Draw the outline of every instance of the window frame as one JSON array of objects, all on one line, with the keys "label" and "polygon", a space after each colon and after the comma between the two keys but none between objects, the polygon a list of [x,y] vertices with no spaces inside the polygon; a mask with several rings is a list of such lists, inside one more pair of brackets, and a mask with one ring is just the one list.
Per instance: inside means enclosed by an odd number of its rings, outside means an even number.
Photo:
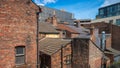
[{"label": "window frame", "polygon": [[119,25],[120,27],[120,19],[116,19],[116,25]]},{"label": "window frame", "polygon": [[70,65],[72,62],[72,57],[70,53],[69,55],[67,55],[65,56],[65,60],[64,60],[66,65]]},{"label": "window frame", "polygon": [[[25,46],[19,46],[15,47],[15,64],[18,65],[22,65],[26,63],[25,60],[26,58],[26,52],[25,54],[26,49]],[[23,60],[25,61],[23,63],[17,63],[17,57],[21,57],[21,56],[25,58]],[[17,54],[17,48],[19,48],[19,47],[23,48],[22,51],[23,49],[23,53],[21,54]]]}]

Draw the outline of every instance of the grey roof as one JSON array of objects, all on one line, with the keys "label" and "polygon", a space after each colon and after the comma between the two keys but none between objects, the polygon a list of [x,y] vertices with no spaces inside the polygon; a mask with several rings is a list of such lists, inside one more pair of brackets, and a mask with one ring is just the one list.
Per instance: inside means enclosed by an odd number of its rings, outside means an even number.
[{"label": "grey roof", "polygon": [[[111,51],[108,53],[114,54],[114,56],[116,56],[120,55],[120,51],[119,51],[115,49],[110,47],[111,48],[107,48],[107,50]],[[106,51],[106,53],[107,53],[107,52]]]},{"label": "grey roof", "polygon": [[82,27],[77,27],[70,25],[66,25],[69,27],[81,34],[87,34],[91,32],[87,29],[81,26]]},{"label": "grey roof", "polygon": [[44,22],[46,23],[39,23],[39,32],[42,33],[59,33],[56,29],[52,24],[48,23]]},{"label": "grey roof", "polygon": [[77,37],[79,38],[83,38],[90,39],[90,35],[88,34],[82,34]]},{"label": "grey roof", "polygon": [[57,39],[59,38],[46,38],[39,41],[40,44],[39,47],[40,50],[38,50],[48,55],[52,55],[53,54],[59,50],[60,50],[62,46],[66,46],[67,44],[71,42],[71,40],[59,39],[61,38]]},{"label": "grey roof", "polygon": [[77,37],[82,38],[90,38],[90,30],[85,28],[81,26],[80,27],[76,27],[71,25],[66,25],[71,28],[77,32],[81,34]]}]

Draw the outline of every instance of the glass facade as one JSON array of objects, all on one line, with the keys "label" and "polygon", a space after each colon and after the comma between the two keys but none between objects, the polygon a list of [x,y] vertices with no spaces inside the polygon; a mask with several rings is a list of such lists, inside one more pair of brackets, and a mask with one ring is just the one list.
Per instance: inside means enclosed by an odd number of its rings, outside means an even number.
[{"label": "glass facade", "polygon": [[116,19],[116,25],[120,25],[120,19]]},{"label": "glass facade", "polygon": [[103,7],[99,9],[99,14],[97,15],[99,18],[103,18],[107,17],[116,16],[120,15],[120,3],[117,3],[109,6]]}]

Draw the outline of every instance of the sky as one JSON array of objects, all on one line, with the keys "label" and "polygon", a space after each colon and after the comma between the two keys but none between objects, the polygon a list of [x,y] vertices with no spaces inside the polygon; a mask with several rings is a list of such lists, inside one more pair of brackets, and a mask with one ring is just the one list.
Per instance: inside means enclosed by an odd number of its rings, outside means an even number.
[{"label": "sky", "polygon": [[119,2],[120,2],[120,0],[33,0],[36,4],[41,5],[52,8],[58,9],[62,10],[60,9],[64,9],[65,11],[73,13],[75,18],[78,19],[95,19],[95,18],[98,13],[98,8],[106,6],[112,4]]}]

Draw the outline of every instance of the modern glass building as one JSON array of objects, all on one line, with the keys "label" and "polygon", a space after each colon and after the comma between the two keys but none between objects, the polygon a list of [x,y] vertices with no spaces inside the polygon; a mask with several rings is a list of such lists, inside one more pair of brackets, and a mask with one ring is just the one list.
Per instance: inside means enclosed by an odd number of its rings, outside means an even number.
[{"label": "modern glass building", "polygon": [[43,6],[38,6],[42,9],[42,13],[40,15],[40,22],[44,22],[48,17],[51,17],[55,14],[59,22],[66,22],[73,23],[74,22],[73,19],[73,14],[72,13],[61,10],[50,8]]},{"label": "modern glass building", "polygon": [[107,6],[99,8],[99,13],[97,17],[100,18],[104,18],[113,16],[117,16],[120,15],[120,3],[115,3],[117,4],[114,4]]},{"label": "modern glass building", "polygon": [[117,3],[107,6],[99,8],[98,12],[99,10],[97,17],[96,15],[96,19],[91,21],[92,23],[96,22],[100,22],[105,21],[103,22],[111,23],[117,25],[119,25],[120,27],[120,2],[118,3]]}]

